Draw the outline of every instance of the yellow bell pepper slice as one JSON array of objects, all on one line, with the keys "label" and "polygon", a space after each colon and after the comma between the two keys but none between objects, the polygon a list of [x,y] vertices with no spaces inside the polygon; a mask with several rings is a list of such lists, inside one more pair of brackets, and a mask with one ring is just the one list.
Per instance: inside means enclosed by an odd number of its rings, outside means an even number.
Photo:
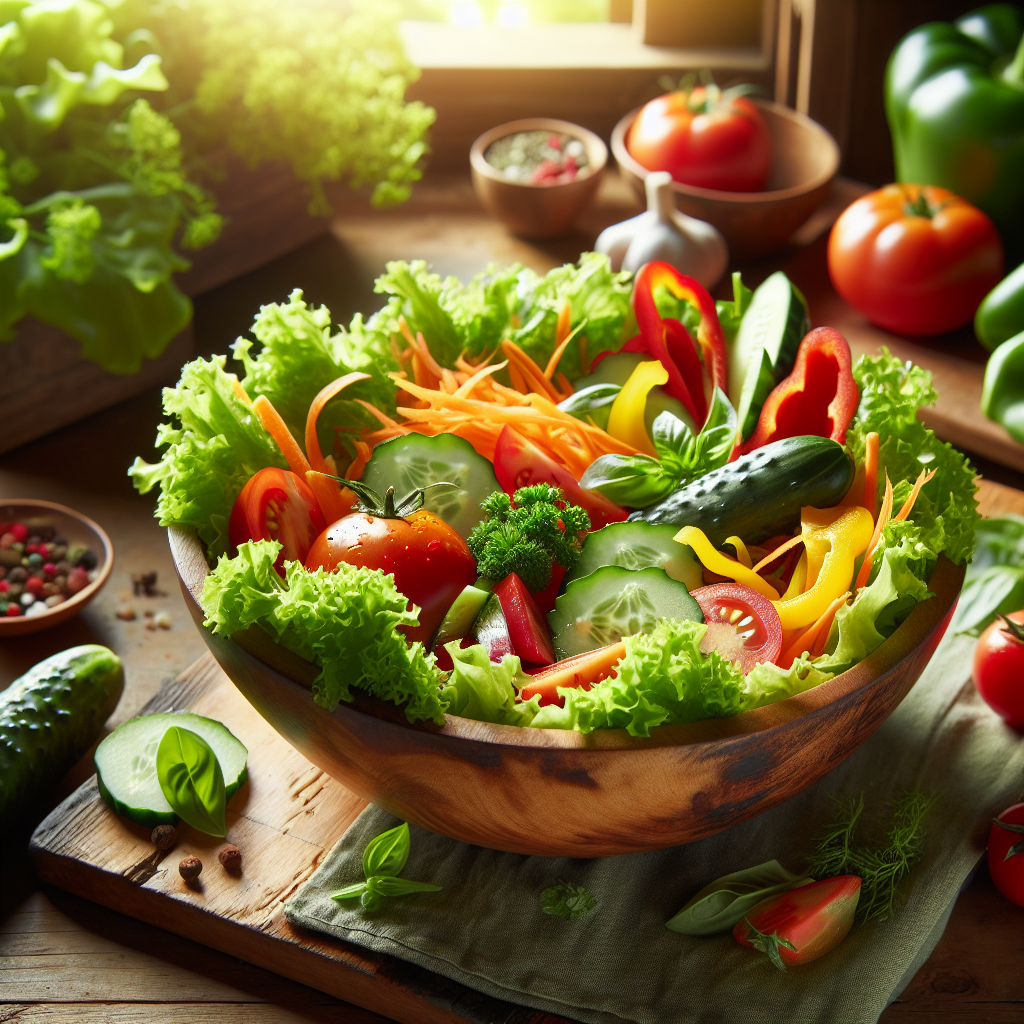
[{"label": "yellow bell pepper slice", "polygon": [[607,431],[610,435],[654,458],[657,454],[646,430],[645,415],[647,396],[654,387],[667,383],[670,376],[659,360],[640,362],[625,383],[612,405],[609,416]]},{"label": "yellow bell pepper slice", "polygon": [[713,546],[702,530],[695,527],[688,526],[683,528],[675,535],[674,540],[690,547],[706,569],[719,575],[728,577],[743,585],[748,586],[770,600],[777,601],[779,596],[778,591],[750,568],[720,552]]},{"label": "yellow bell pepper slice", "polygon": [[806,508],[802,510],[802,530],[808,562],[806,590],[799,594],[774,601],[784,631],[803,628],[817,621],[838,597],[850,589],[856,557],[866,551],[875,525],[868,509],[858,506],[844,510],[836,517],[833,509],[821,510]]},{"label": "yellow bell pepper slice", "polygon": [[807,579],[808,556],[806,550],[801,555],[795,567],[794,571],[787,589],[783,596],[783,600],[788,600],[802,593],[806,587]]}]

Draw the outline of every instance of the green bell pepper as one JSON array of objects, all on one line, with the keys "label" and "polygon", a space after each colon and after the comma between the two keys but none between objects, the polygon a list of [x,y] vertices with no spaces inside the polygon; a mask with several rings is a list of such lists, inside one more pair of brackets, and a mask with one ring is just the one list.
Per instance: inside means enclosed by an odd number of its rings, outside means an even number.
[{"label": "green bell pepper", "polygon": [[898,45],[889,59],[885,79],[886,112],[893,140],[897,181],[945,187],[978,206],[993,219],[1003,238],[1010,266],[1019,261],[1024,251],[1024,19],[1019,9],[1008,4],[992,4],[972,12],[952,23],[932,22],[911,31]]},{"label": "green bell pepper", "polygon": [[1024,444],[1024,331],[999,345],[990,357],[986,368],[981,405],[984,415],[1005,427],[1012,437]]},{"label": "green bell pepper", "polygon": [[984,347],[992,351],[1009,338],[1024,330],[1024,262],[1005,277],[982,301],[975,315],[975,334]]}]

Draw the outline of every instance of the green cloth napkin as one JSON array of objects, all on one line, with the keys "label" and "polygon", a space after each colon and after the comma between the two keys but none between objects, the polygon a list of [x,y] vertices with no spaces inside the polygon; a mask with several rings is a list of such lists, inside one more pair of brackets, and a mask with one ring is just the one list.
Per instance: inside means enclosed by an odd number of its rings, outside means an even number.
[{"label": "green cloth napkin", "polygon": [[[330,894],[362,877],[361,853],[369,839],[399,822],[372,805],[352,825],[313,876],[284,907],[290,922],[413,962],[489,995],[593,1024],[692,1022],[779,1022],[815,1024],[873,1022],[916,973],[940,938],[956,897],[982,853],[992,817],[1020,798],[1024,781],[1024,741],[983,704],[969,679],[973,638],[947,637],[907,699],[857,752],[809,790],[753,820],[699,842],[662,851],[589,860],[521,856],[472,847],[412,826],[411,855],[402,877],[443,885],[443,892],[390,899],[377,914],[363,913],[357,900],[331,901]],[[862,840],[871,838],[870,821],[878,821],[883,842],[890,801],[912,788],[937,795],[938,801],[928,816],[923,856],[901,886],[906,902],[890,921],[857,926],[837,950],[810,964],[781,973],[764,956],[738,946],[728,934],[696,939],[670,932],[663,925],[700,888],[722,875],[775,858],[793,872],[802,870],[816,835],[834,814],[828,794],[865,795]],[[563,879],[585,887],[598,901],[593,914],[575,921],[542,913],[540,892]]]}]

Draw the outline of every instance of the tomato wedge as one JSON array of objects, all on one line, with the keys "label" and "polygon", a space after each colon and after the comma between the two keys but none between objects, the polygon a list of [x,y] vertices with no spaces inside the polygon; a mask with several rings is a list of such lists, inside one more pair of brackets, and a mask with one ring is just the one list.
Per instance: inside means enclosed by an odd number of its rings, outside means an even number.
[{"label": "tomato wedge", "polygon": [[314,494],[305,481],[292,471],[271,467],[260,470],[250,478],[236,499],[229,522],[229,544],[234,548],[245,541],[272,539],[284,545],[275,566],[282,575],[284,560],[304,561],[313,543],[326,525]]},{"label": "tomato wedge", "polygon": [[541,483],[547,483],[562,489],[570,503],[584,508],[590,517],[592,530],[597,530],[613,522],[625,521],[627,512],[596,491],[582,488],[569,471],[560,466],[527,439],[509,426],[505,426],[498,437],[494,454],[494,471],[500,485],[511,497],[518,488]]},{"label": "tomato wedge", "polygon": [[555,660],[549,632],[542,613],[517,574],[512,573],[494,587],[494,594],[498,597],[507,625],[514,652],[524,662],[546,666],[553,664]]},{"label": "tomato wedge", "polygon": [[752,589],[737,583],[720,583],[693,590],[691,595],[701,607],[708,629],[701,644],[701,650],[706,654],[714,650],[727,659],[738,662],[745,675],[758,663],[776,661],[782,652],[783,634],[779,616],[772,602]]}]

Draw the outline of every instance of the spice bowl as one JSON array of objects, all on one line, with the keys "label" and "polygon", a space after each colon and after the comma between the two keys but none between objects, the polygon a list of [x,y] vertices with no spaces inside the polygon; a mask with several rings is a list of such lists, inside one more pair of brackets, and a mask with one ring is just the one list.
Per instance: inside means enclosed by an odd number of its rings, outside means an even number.
[{"label": "spice bowl", "polygon": [[[36,614],[0,615],[0,640],[29,634],[49,628],[74,617],[91,601],[107,582],[113,567],[113,547],[107,533],[90,518],[66,506],[37,499],[9,499],[0,503],[0,521],[25,524],[31,530],[34,526],[45,532],[53,531],[51,536],[66,543],[68,549],[80,545],[92,551],[96,561],[95,566],[88,570],[89,582],[55,606]],[[4,577],[8,582],[12,569],[27,568],[20,560],[16,561],[11,548],[5,548],[0,554],[0,561],[5,571]]]},{"label": "spice bowl", "polygon": [[[547,118],[527,118],[500,125],[482,134],[473,144],[470,151],[471,174],[476,195],[487,212],[507,226],[512,233],[527,238],[541,239],[556,237],[566,233],[596,194],[609,152],[603,141],[591,131],[566,121]],[[534,132],[567,137],[570,143],[578,143],[584,163],[570,180],[535,181],[526,173],[514,179],[487,160],[486,155],[493,145],[518,134]]]},{"label": "spice bowl", "polygon": [[[747,259],[763,256],[783,248],[796,231],[824,201],[838,169],[840,157],[838,146],[829,132],[808,117],[779,104],[754,97],[749,97],[763,115],[772,138],[773,150],[771,170],[764,191],[738,192],[707,189],[673,181],[671,186],[677,208],[685,214],[714,225],[725,237],[732,258]],[[627,148],[629,132],[641,108],[636,108],[619,121],[611,135],[611,149],[622,174],[640,196],[644,196],[646,176],[651,172],[632,157]]]}]

